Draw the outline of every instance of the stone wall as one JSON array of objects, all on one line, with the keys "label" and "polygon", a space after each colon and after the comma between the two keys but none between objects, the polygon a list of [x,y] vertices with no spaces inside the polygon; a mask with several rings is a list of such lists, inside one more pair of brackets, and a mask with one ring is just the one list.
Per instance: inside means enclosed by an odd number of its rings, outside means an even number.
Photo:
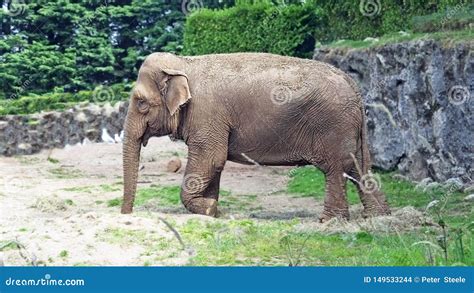
[{"label": "stone wall", "polygon": [[128,102],[119,102],[113,106],[109,104],[100,107],[92,104],[84,105],[79,105],[69,110],[62,112],[51,112],[28,115],[16,115],[0,116],[0,155],[4,155],[8,156],[15,155],[32,154],[38,152],[43,149],[56,148],[61,148],[67,145],[72,145],[86,141],[97,142],[102,141],[101,137],[102,129],[105,128],[112,137],[122,131],[127,109]]},{"label": "stone wall", "polygon": [[453,177],[459,177],[466,183],[473,179],[474,165],[474,99],[470,97],[474,87],[474,63],[472,50],[474,42],[467,42],[450,45],[443,44],[430,40],[420,40],[411,42],[391,44],[375,48],[355,50],[341,49],[317,49],[313,58],[333,64],[353,77],[361,87],[365,101],[368,118],[369,140],[374,166],[386,170],[397,170],[415,180],[430,177],[441,182]]}]

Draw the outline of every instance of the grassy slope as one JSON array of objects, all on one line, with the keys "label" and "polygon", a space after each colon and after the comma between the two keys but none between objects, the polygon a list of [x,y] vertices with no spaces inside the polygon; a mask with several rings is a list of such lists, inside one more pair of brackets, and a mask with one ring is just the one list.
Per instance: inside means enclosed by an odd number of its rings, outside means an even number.
[{"label": "grassy slope", "polygon": [[462,41],[474,41],[472,30],[466,29],[467,30],[437,32],[431,33],[410,33],[407,35],[396,33],[388,34],[371,41],[371,40],[363,41],[365,40],[339,40],[323,46],[323,47],[332,48],[362,49],[366,48],[379,47],[384,45],[425,39],[426,40],[434,40],[441,41],[442,43],[447,45],[456,43]]},{"label": "grassy slope", "polygon": [[[266,221],[249,219],[237,220],[201,221],[194,219],[188,221],[184,224],[175,226],[193,253],[191,265],[323,265],[336,266],[340,265],[385,266],[462,265],[460,264],[474,265],[474,242],[468,226],[473,220],[472,207],[462,202],[463,193],[456,192],[446,197],[442,188],[429,192],[417,191],[412,183],[393,179],[391,174],[379,174],[382,188],[385,192],[392,207],[411,205],[424,210],[433,199],[437,199],[446,204],[440,213],[447,226],[447,243],[448,261],[445,260],[444,252],[437,241],[441,231],[432,227],[426,227],[418,231],[407,232],[403,234],[391,233],[374,233],[364,232],[326,235],[314,232],[302,232],[297,228],[301,222],[298,218],[290,221]],[[143,242],[148,249],[144,254],[150,259],[143,265],[151,265],[155,262],[178,254],[182,248],[176,240],[171,241],[146,232],[114,229],[106,232],[104,238],[112,242]],[[290,172],[291,177],[287,191],[295,196],[311,196],[322,199],[324,194],[324,176],[313,167],[303,167]],[[141,190],[137,196],[137,205],[142,205],[153,200],[164,206],[179,206],[179,187],[152,186]],[[221,206],[245,209],[255,200],[255,196],[239,197],[223,192]],[[359,203],[354,187],[350,185],[349,200],[352,204]],[[111,206],[120,204],[120,200],[116,199],[107,203]],[[459,229],[465,233],[461,236],[463,248],[460,250]],[[415,244],[421,241],[429,241],[424,244]]]}]

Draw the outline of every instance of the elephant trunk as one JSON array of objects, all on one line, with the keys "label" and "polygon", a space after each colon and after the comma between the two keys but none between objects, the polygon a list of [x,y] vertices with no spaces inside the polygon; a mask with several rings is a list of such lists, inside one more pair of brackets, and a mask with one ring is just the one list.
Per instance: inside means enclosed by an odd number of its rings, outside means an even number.
[{"label": "elephant trunk", "polygon": [[132,213],[137,186],[138,172],[140,158],[141,144],[141,139],[135,134],[141,132],[140,130],[136,131],[141,127],[131,121],[127,115],[125,127],[125,137],[123,145],[123,161],[124,191],[123,202],[121,210],[122,214],[127,214]]}]

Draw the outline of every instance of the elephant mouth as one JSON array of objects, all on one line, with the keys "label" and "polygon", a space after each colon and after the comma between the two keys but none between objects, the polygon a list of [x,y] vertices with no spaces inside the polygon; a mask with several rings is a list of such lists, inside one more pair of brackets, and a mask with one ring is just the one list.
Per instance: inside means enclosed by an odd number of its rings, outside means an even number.
[{"label": "elephant mouth", "polygon": [[149,127],[147,127],[147,128],[141,139],[141,140],[143,147],[146,147],[148,143],[149,138],[152,137],[152,134],[150,130],[149,131]]}]

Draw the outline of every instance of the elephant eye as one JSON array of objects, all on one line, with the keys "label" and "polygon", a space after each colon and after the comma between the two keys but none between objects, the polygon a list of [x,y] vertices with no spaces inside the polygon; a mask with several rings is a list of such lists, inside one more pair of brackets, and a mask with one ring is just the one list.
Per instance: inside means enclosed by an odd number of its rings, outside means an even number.
[{"label": "elephant eye", "polygon": [[141,99],[140,98],[137,102],[137,106],[139,111],[142,112],[146,112],[148,109],[148,104],[145,100]]}]

